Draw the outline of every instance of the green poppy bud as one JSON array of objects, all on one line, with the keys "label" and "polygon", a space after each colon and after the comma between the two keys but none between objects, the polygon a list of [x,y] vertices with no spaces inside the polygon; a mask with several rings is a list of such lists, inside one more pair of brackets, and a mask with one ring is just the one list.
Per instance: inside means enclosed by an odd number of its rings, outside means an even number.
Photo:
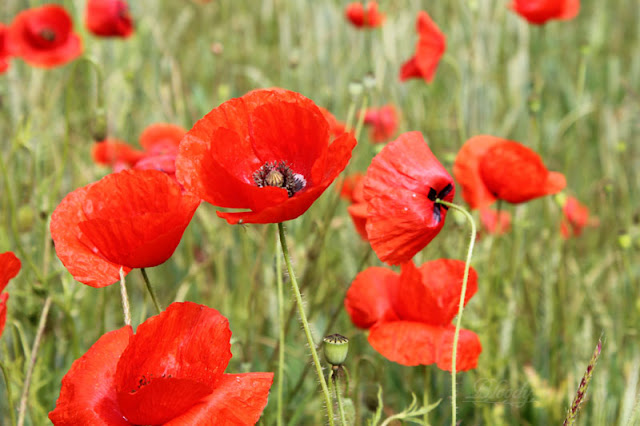
[{"label": "green poppy bud", "polygon": [[105,141],[107,134],[107,116],[106,112],[103,107],[98,107],[95,112],[93,119],[91,131],[92,133],[93,140],[97,142]]},{"label": "green poppy bud", "polygon": [[333,366],[338,366],[343,364],[346,359],[348,352],[348,338],[339,334],[334,334],[327,336],[323,339],[324,345],[324,352],[326,360]]}]

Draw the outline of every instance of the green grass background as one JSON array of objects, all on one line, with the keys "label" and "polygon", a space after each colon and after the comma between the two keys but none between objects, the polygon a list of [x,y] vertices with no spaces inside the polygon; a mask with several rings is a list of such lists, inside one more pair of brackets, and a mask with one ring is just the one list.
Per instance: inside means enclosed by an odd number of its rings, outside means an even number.
[{"label": "green grass background", "polygon": [[[102,95],[108,119],[108,134],[137,146],[138,135],[148,125],[161,120],[187,127],[223,101],[259,87],[278,86],[298,91],[345,120],[351,104],[360,105],[364,96],[354,96],[348,87],[372,73],[376,84],[365,92],[369,106],[394,103],[401,111],[400,131],[419,130],[448,170],[464,140],[476,134],[489,134],[519,141],[539,151],[549,168],[566,173],[567,194],[577,196],[599,219],[600,227],[586,229],[581,238],[564,240],[559,236],[560,209],[551,197],[516,206],[504,206],[515,216],[510,234],[480,239],[472,262],[479,275],[479,290],[464,313],[463,326],[478,333],[484,349],[476,370],[459,374],[458,417],[464,425],[544,425],[561,423],[600,335],[604,343],[579,423],[598,425],[639,424],[640,321],[640,177],[640,7],[631,0],[583,0],[579,17],[568,22],[552,21],[544,27],[532,27],[507,8],[507,0],[380,1],[380,8],[388,17],[382,29],[360,32],[346,23],[342,13],[347,1],[215,0],[205,5],[187,1],[141,0],[130,2],[136,25],[135,36],[126,40],[99,39],[88,34],[81,23],[85,1],[58,1],[71,11],[84,42],[85,56],[100,68],[101,80],[91,62],[82,59],[52,70],[33,69],[17,59],[0,79],[0,143],[3,169],[0,178],[0,251],[14,250],[24,263],[20,275],[9,284],[8,322],[0,343],[0,359],[7,366],[16,409],[45,297],[53,298],[30,389],[26,425],[47,424],[46,414],[54,408],[63,375],[102,333],[123,326],[118,285],[96,290],[74,281],[55,256],[48,228],[51,212],[66,194],[109,173],[91,162],[92,131],[99,99]],[[148,271],[164,306],[175,300],[189,300],[212,306],[229,318],[233,335],[233,358],[227,372],[274,371],[273,354],[278,330],[275,289],[275,225],[230,226],[215,216],[215,207],[201,205],[174,256],[166,264]],[[303,217],[287,224],[292,253],[316,339],[336,331],[352,339],[347,366],[353,375],[351,396],[362,422],[370,416],[378,384],[382,386],[386,416],[403,410],[411,402],[411,392],[422,398],[424,370],[390,363],[370,348],[363,333],[352,325],[342,306],[345,291],[360,269],[381,263],[356,234],[342,201],[332,215],[337,196],[332,187]],[[322,424],[324,410],[313,372],[300,379],[309,362],[304,335],[293,316],[287,337],[285,381],[286,417],[289,424]],[[414,53],[415,16],[426,9],[447,37],[447,50],[432,84],[417,80],[398,82],[399,66]],[[450,214],[442,233],[416,258],[417,263],[442,257],[464,258],[468,230],[462,219]],[[431,401],[443,400],[430,417],[432,424],[450,423],[450,374],[431,366],[427,388]],[[154,314],[137,270],[127,278],[134,325]],[[375,151],[364,131],[348,171],[365,171]],[[9,23],[16,12],[45,2],[2,0],[0,22]],[[275,423],[275,384],[261,423]],[[9,424],[5,385],[0,386],[0,424]],[[287,310],[294,303],[287,291]],[[223,52],[212,52],[214,42]]]}]

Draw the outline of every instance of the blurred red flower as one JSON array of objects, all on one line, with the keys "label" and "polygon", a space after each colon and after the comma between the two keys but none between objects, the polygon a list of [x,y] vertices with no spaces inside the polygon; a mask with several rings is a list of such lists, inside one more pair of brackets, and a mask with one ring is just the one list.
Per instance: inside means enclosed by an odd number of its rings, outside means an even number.
[{"label": "blurred red flower", "polygon": [[373,159],[364,180],[364,197],[368,206],[366,230],[371,246],[381,260],[390,264],[400,264],[408,261],[428,244],[441,230],[445,222],[447,207],[434,201],[440,199],[451,202],[455,192],[453,180],[428,147],[420,132],[409,132],[401,135],[382,149]]},{"label": "blurred red flower", "polygon": [[147,320],[138,327],[134,335],[130,325],[105,334],[80,358],[74,362],[62,381],[62,388],[54,410],[49,413],[49,419],[57,426],[86,424],[117,425],[251,425],[257,422],[267,402],[268,394],[273,381],[273,373],[223,374],[231,358],[230,343],[231,333],[227,319],[216,310],[190,302],[172,303],[164,312]]},{"label": "blurred red flower", "polygon": [[250,210],[241,212],[216,212],[230,224],[247,223],[276,223],[293,219],[305,212],[347,165],[356,142],[352,134],[344,133],[331,143],[329,125],[320,110],[312,101],[297,93],[281,89],[271,90],[255,90],[239,98],[229,100],[213,110],[195,124],[182,141],[176,163],[178,181],[187,189],[211,204],[221,207]]},{"label": "blurred red flower", "polygon": [[589,226],[598,226],[599,222],[597,218],[590,217],[589,209],[578,201],[575,197],[567,197],[563,209],[564,216],[561,225],[561,234],[563,238],[577,237],[581,235],[584,227]]},{"label": "blurred red flower", "polygon": [[106,139],[106,140],[95,143],[92,149],[92,155],[94,162],[101,165],[110,166],[116,171],[119,171],[133,167],[137,162],[144,158],[144,153],[133,148],[125,142],[115,139]]},{"label": "blurred red flower", "polygon": [[103,287],[118,281],[120,266],[126,274],[133,268],[152,267],[165,262],[174,252],[199,203],[199,199],[188,193],[183,193],[179,185],[164,173],[153,170],[127,170],[108,175],[97,182],[75,190],[66,196],[52,214],[50,228],[57,255],[76,280],[93,287]]},{"label": "blurred red flower", "polygon": [[364,198],[364,176],[359,173],[346,177],[342,185],[340,195],[343,199],[348,200],[351,204],[348,208],[348,212],[351,217],[357,232],[363,240],[368,241],[366,229],[367,211],[367,204]]},{"label": "blurred red flower", "polygon": [[82,42],[79,36],[73,32],[73,25],[71,17],[63,7],[56,5],[46,5],[30,9],[20,12],[14,19],[9,28],[8,35],[8,45],[12,54],[21,58],[30,65],[46,68],[50,68],[62,65],[81,55],[82,51]]},{"label": "blurred red flower", "polygon": [[425,11],[419,11],[416,25],[419,39],[416,45],[415,55],[402,65],[400,72],[400,80],[404,81],[410,78],[423,78],[428,84],[433,80],[439,61],[446,49],[446,40],[445,36]]},{"label": "blurred red flower", "polygon": [[357,28],[371,28],[380,27],[384,22],[385,18],[385,14],[378,12],[378,5],[376,1],[370,1],[365,8],[362,2],[353,2],[346,6],[345,13],[346,18]]},{"label": "blurred red flower", "polygon": [[0,23],[0,73],[3,73],[7,71],[9,67],[9,61],[11,56],[9,52],[9,48],[7,42],[7,38],[8,28],[2,23]]},{"label": "blurred red flower", "polygon": [[509,7],[529,22],[533,24],[541,25],[552,19],[565,20],[573,19],[578,14],[580,7],[580,0],[513,0]]},{"label": "blurred red flower", "polygon": [[[451,360],[455,328],[451,323],[458,312],[465,263],[459,260],[440,259],[428,262],[417,268],[412,261],[403,264],[400,275],[383,267],[371,267],[357,275],[346,295],[345,307],[353,322],[357,327],[370,330],[368,340],[372,347],[387,359],[408,366],[436,364],[440,369],[451,371]],[[482,347],[476,334],[468,330],[460,329],[456,370],[463,371],[475,368]],[[477,274],[471,267],[465,297],[465,305],[477,290]]]},{"label": "blurred red flower", "polygon": [[396,132],[398,127],[398,115],[396,109],[393,105],[389,104],[378,108],[370,108],[365,112],[364,123],[372,126],[370,136],[371,140],[375,143],[380,143],[385,142],[392,138]]},{"label": "blurred red flower", "polygon": [[487,207],[480,209],[480,221],[483,228],[488,234],[499,235],[509,232],[511,225],[511,214],[508,212],[503,210],[499,212],[493,209]]},{"label": "blurred red flower", "polygon": [[462,188],[462,196],[472,209],[486,207],[498,199],[504,200],[511,203],[520,203],[561,191],[566,185],[565,177],[561,173],[548,171],[539,155],[529,148],[517,142],[486,135],[480,135],[470,139],[465,143],[456,156],[453,169],[456,179]]},{"label": "blurred red flower", "polygon": [[86,5],[85,20],[86,26],[89,31],[97,36],[112,37],[129,37],[133,31],[133,22],[129,12],[128,3],[124,0],[88,0]]},{"label": "blurred red flower", "polygon": [[17,275],[21,267],[21,261],[11,252],[5,252],[0,254],[0,329],[0,336],[2,335],[6,321],[6,317],[7,301],[9,297],[8,293],[2,293],[9,281]]},{"label": "blurred red flower", "polygon": [[318,107],[327,121],[329,125],[331,135],[336,138],[346,132],[346,124],[338,120],[330,111],[322,107]]}]

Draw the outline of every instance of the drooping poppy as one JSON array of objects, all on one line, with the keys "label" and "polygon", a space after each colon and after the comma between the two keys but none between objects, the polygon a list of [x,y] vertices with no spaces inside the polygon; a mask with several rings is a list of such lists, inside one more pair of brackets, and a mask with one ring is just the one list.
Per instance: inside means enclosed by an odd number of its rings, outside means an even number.
[{"label": "drooping poppy", "polygon": [[524,18],[530,23],[538,25],[544,24],[549,20],[555,19],[560,20],[569,20],[574,18],[579,13],[580,5],[580,0],[513,0],[509,7]]},{"label": "drooping poppy", "polygon": [[85,424],[98,424],[111,426],[130,425],[251,425],[257,422],[267,402],[269,391],[273,381],[273,373],[224,374],[232,355],[230,349],[231,333],[227,319],[214,309],[189,302],[171,304],[164,312],[147,320],[138,327],[134,335],[130,325],[105,334],[80,358],[74,362],[62,381],[62,388],[54,410],[49,413],[49,419],[57,426]]},{"label": "drooping poppy", "polygon": [[375,143],[385,142],[392,138],[396,132],[398,127],[398,114],[395,107],[390,104],[377,108],[370,108],[365,112],[364,123],[371,125],[370,139]]},{"label": "drooping poppy", "polygon": [[499,212],[493,209],[487,207],[480,209],[480,222],[484,231],[486,231],[488,234],[499,235],[506,233],[510,230],[511,224],[511,214],[507,211],[501,210]]},{"label": "drooping poppy", "polygon": [[[462,281],[465,263],[460,260],[439,259],[424,264],[418,268],[410,261],[402,265],[400,274],[382,267],[371,267],[358,274],[347,292],[345,307],[354,325],[363,329],[369,329],[368,340],[372,347],[387,359],[408,366],[436,364],[441,369],[451,371],[453,340],[455,329],[452,322],[457,313],[462,289]],[[460,329],[456,370],[463,371],[475,368],[482,347],[476,334],[468,330]],[[465,297],[465,306],[477,290],[477,274],[471,267]]]},{"label": "drooping poppy", "polygon": [[125,38],[130,36],[133,31],[133,21],[129,11],[128,3],[124,0],[88,0],[86,5],[85,20],[86,26],[89,31],[95,35],[106,37],[120,37]]},{"label": "drooping poppy", "polygon": [[584,227],[589,226],[597,226],[599,223],[597,218],[590,217],[589,209],[575,198],[570,196],[566,198],[562,211],[564,216],[561,222],[561,234],[563,238],[577,237],[581,235]]},{"label": "drooping poppy", "polygon": [[345,133],[330,143],[329,125],[318,107],[310,100],[295,92],[279,89],[275,90],[255,90],[239,98],[229,100],[213,110],[195,124],[182,140],[176,163],[176,176],[184,188],[212,204],[220,207],[250,210],[241,212],[216,212],[230,224],[247,223],[275,223],[294,219],[306,211],[346,166],[356,142],[351,134]]},{"label": "drooping poppy", "polygon": [[365,28],[373,28],[380,27],[384,22],[386,16],[378,11],[378,5],[376,1],[369,1],[365,9],[365,7],[362,2],[355,2],[348,4],[345,10],[345,16],[355,27],[360,29]]},{"label": "drooping poppy", "polygon": [[481,135],[468,139],[458,153],[455,160],[453,169],[457,182],[462,186],[462,196],[472,209],[487,207],[498,199],[502,199],[511,203],[522,203],[540,197],[556,193],[563,189],[566,185],[566,180],[561,173],[548,171],[539,155],[532,150],[517,142],[486,135]]},{"label": "drooping poppy", "polygon": [[21,267],[21,261],[11,252],[5,252],[0,254],[0,336],[2,335],[6,321],[6,317],[7,301],[9,297],[9,293],[3,292],[9,281],[17,275]]},{"label": "drooping poppy", "polygon": [[338,120],[330,111],[322,107],[318,107],[327,121],[329,125],[331,136],[336,137],[341,136],[346,130],[346,124]]},{"label": "drooping poppy", "polygon": [[62,65],[80,56],[82,52],[82,42],[79,36],[73,32],[73,25],[71,17],[63,7],[56,5],[46,5],[30,9],[20,12],[14,19],[9,28],[8,35],[8,43],[12,54],[21,58],[30,65],[45,68],[50,68]]},{"label": "drooping poppy", "polygon": [[8,27],[7,27],[2,23],[0,23],[0,74],[5,72],[9,69],[10,60],[11,54],[10,56],[7,40]]},{"label": "drooping poppy", "polygon": [[428,84],[432,81],[435,75],[439,61],[446,49],[446,40],[445,36],[425,11],[419,11],[416,26],[419,37],[414,55],[402,65],[400,72],[400,80],[404,81],[410,78],[423,78]]},{"label": "drooping poppy", "polygon": [[383,148],[373,159],[364,178],[364,197],[368,206],[366,230],[371,246],[381,260],[394,265],[406,262],[427,245],[440,231],[444,225],[447,211],[447,207],[435,201],[439,199],[449,202],[453,200],[455,189],[453,180],[431,151],[420,133],[415,131],[403,134]]},{"label": "drooping poppy", "polygon": [[119,271],[122,266],[127,274],[131,269],[156,266],[166,261],[174,252],[199,203],[199,199],[189,193],[184,193],[178,184],[164,173],[154,170],[126,170],[106,176],[99,181],[78,189],[67,195],[53,212],[50,227],[57,255],[76,280],[93,287],[104,287],[119,280]]}]

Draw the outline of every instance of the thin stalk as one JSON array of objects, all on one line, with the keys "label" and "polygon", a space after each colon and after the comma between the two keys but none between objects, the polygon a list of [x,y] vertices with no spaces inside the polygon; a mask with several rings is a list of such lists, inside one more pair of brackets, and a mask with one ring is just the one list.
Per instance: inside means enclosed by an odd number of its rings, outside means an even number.
[{"label": "thin stalk", "polygon": [[14,410],[13,401],[9,376],[5,365],[0,361],[0,368],[2,372],[6,386],[7,396],[7,401],[10,414],[11,425],[16,426],[16,420]]},{"label": "thin stalk", "polygon": [[[423,403],[423,407],[429,407],[429,393],[430,375],[430,371],[429,366],[423,365],[424,380]],[[429,426],[429,422],[428,417],[429,417],[428,412],[425,412],[423,416],[423,422],[425,426]]]},{"label": "thin stalk", "polygon": [[128,296],[125,284],[125,277],[123,267],[121,267],[119,272],[120,276],[120,288],[124,318],[125,325],[131,326],[131,316]]},{"label": "thin stalk", "polygon": [[457,317],[453,343],[452,356],[452,426],[456,426],[456,411],[457,407],[456,400],[456,368],[457,348],[462,317],[470,267],[473,249],[476,237],[476,228],[474,220],[468,211],[460,206],[437,198],[436,202],[459,211],[464,215],[471,226],[471,232],[467,255],[464,272],[458,312]]},{"label": "thin stalk", "polygon": [[282,265],[282,261],[278,244],[278,237],[275,241],[276,246],[275,250],[276,254],[276,274],[278,310],[279,335],[278,354],[277,387],[277,425],[281,426],[283,421],[283,399],[284,383],[283,385],[284,375],[285,335],[285,322],[284,305],[283,284],[282,273],[283,275]]},{"label": "thin stalk", "polygon": [[341,395],[341,390],[339,380],[337,376],[334,371],[332,371],[331,380],[332,378],[333,386],[339,411],[341,423],[344,426],[348,426],[345,413]]},{"label": "thin stalk", "polygon": [[157,312],[159,315],[162,311],[162,308],[157,299],[157,296],[153,287],[152,286],[145,270],[145,268],[140,268],[140,270],[144,279],[146,286],[146,287],[149,292]]},{"label": "thin stalk", "polygon": [[46,300],[42,311],[36,335],[31,352],[31,356],[24,384],[19,406],[17,426],[23,426],[26,412],[28,396],[33,373],[37,358],[37,354],[42,338],[46,324],[48,314],[52,301],[51,295],[49,295]]},{"label": "thin stalk", "polygon": [[302,298],[290,259],[283,223],[278,223],[279,236],[282,250],[296,300],[301,321],[307,340],[324,396],[330,425],[334,426],[333,411],[331,398],[315,346],[311,333],[304,309]]}]

